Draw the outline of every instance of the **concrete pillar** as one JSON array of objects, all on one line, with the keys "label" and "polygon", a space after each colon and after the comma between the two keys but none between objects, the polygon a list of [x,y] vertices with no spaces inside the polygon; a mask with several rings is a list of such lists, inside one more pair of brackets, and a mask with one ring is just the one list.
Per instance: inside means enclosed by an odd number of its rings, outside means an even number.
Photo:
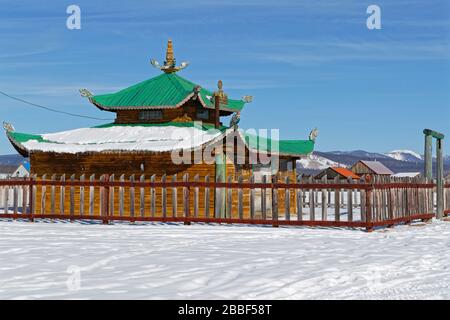
[{"label": "concrete pillar", "polygon": [[431,179],[432,179],[432,139],[433,139],[432,135],[426,134],[425,137],[425,148],[424,152],[425,162],[424,174],[426,178]]}]

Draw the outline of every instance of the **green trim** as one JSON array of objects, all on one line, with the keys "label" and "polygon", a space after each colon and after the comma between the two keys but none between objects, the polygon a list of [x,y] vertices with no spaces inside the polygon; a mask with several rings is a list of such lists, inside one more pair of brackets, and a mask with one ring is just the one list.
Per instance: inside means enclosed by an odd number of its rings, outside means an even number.
[{"label": "green trim", "polygon": [[[108,110],[157,108],[161,109],[166,108],[175,108],[180,106],[189,99],[193,95],[194,89],[197,85],[175,74],[171,74],[162,74],[119,91],[115,93],[91,96],[90,100],[99,107]],[[243,110],[245,102],[241,100],[235,100],[229,99],[227,105],[223,105],[219,108],[224,111],[234,112]],[[199,95],[205,107],[214,109],[214,105],[208,97],[212,97],[213,93],[201,87]]]},{"label": "green trim", "polygon": [[[310,153],[314,150],[314,141],[310,140],[278,140],[278,153],[284,155],[294,155],[292,156],[306,155]],[[275,140],[265,137],[249,134],[245,134],[245,142],[249,148],[260,151],[271,152],[272,145],[275,143]],[[256,144],[254,143],[256,139]]]},{"label": "green trim", "polygon": [[[119,124],[111,123],[95,126],[91,128],[99,128],[120,127],[133,127],[137,126],[148,127],[165,127],[169,126],[182,127],[196,127],[196,122],[165,122],[163,123],[145,123],[123,124]],[[198,122],[197,123],[201,123],[201,128],[204,130],[216,129],[214,124],[202,123],[204,122]],[[222,126],[220,126],[219,130],[223,132],[224,131],[230,127]]]},{"label": "green trim", "polygon": [[429,129],[424,129],[423,132],[426,135],[430,135],[435,138],[438,139],[444,139],[445,135],[439,132]]},{"label": "green trim", "polygon": [[31,140],[36,140],[39,142],[52,142],[45,139],[43,139],[41,135],[37,135],[24,133],[16,132],[8,132],[7,134],[15,141],[19,143],[23,143],[28,141]]}]

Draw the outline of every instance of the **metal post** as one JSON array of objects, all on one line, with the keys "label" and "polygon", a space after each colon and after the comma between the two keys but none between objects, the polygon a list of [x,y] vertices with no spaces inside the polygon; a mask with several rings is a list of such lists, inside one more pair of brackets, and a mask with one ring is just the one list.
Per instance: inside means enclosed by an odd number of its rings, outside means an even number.
[{"label": "metal post", "polygon": [[426,178],[431,179],[432,179],[432,139],[433,139],[432,135],[426,134],[425,135],[425,148],[424,152],[425,158],[425,164],[424,173]]},{"label": "metal post", "polygon": [[436,141],[437,169],[437,206],[436,217],[439,219],[443,218],[444,214],[444,197],[443,178],[444,180],[443,173],[443,143],[442,139],[437,139]]}]

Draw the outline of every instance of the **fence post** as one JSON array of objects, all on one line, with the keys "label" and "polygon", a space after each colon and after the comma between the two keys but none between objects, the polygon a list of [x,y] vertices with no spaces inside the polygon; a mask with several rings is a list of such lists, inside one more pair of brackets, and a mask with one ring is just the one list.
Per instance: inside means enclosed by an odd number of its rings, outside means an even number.
[{"label": "fence post", "polygon": [[[322,217],[322,221],[327,221],[328,212],[327,211],[327,206],[328,208],[327,201],[327,189],[323,188],[322,190],[321,188],[321,201]],[[321,183],[325,184],[328,182],[327,179],[327,175],[325,175],[322,179]]]},{"label": "fence post", "polygon": [[278,181],[278,177],[276,174],[272,176],[272,184],[271,188],[272,192],[272,213],[273,227],[277,227],[279,226],[277,220],[278,222],[278,190],[275,185]]},{"label": "fence post", "polygon": [[[315,221],[315,195],[316,191],[315,189],[311,187],[309,190],[309,205],[310,217],[310,221]],[[308,183],[311,184],[313,184],[313,179],[311,175],[308,179]]]},{"label": "fence post", "polygon": [[[145,189],[142,185],[139,190],[139,207],[140,215],[141,217],[145,217]],[[144,183],[145,181],[145,176],[146,175],[142,174],[140,176],[140,183]]]},{"label": "fence post", "polygon": [[243,192],[242,187],[243,179],[242,175],[239,175],[238,180],[239,187],[238,192],[238,213],[239,219],[243,219]]},{"label": "fence post", "polygon": [[[83,184],[81,184],[79,190],[80,194],[79,203],[79,210],[80,216],[83,216],[84,214],[84,201],[85,197],[84,192],[85,188]],[[85,181],[85,174],[82,174],[79,179],[81,183],[84,183]]]},{"label": "fence post", "polygon": [[[261,188],[261,209],[262,219],[265,220],[266,220],[267,216],[267,203],[266,198],[267,194],[265,186],[264,188]],[[265,184],[267,183],[267,177],[264,173],[262,176],[262,183]]]},{"label": "fence post", "polygon": [[[151,217],[155,217],[156,213],[156,189],[153,187],[150,188],[150,192],[151,204],[150,203],[151,210]],[[153,174],[150,179],[151,184],[152,183],[155,183],[156,179],[156,175],[154,174]]]},{"label": "fence post", "polygon": [[[290,190],[289,188],[285,188],[284,190],[285,204],[285,217],[286,221],[290,221]],[[289,184],[290,182],[289,176],[286,176],[285,179],[285,184]]]},{"label": "fence post", "polygon": [[303,212],[303,192],[301,188],[301,184],[302,180],[301,175],[298,175],[297,178],[297,182],[299,185],[299,187],[295,189],[296,195],[297,214],[297,221],[301,221],[303,217],[302,218]]},{"label": "fence post", "polygon": [[[191,224],[189,220],[190,216],[190,189],[188,186],[184,186],[183,189],[183,197],[184,217],[184,223],[185,225],[189,225]],[[185,173],[183,176],[183,182],[187,183],[189,181],[189,177],[188,173]]]},{"label": "fence post", "polygon": [[[353,220],[353,197],[354,189],[348,188],[347,191],[347,221],[352,222]],[[347,181],[349,185],[353,183],[353,180],[350,176]]]},{"label": "fence post", "polygon": [[109,174],[105,174],[104,183],[105,183],[104,194],[104,215],[103,224],[108,224],[109,222],[109,217],[110,211],[109,204],[110,200],[109,197],[110,197]]},{"label": "fence post", "polygon": [[436,187],[437,197],[437,201],[436,218],[441,219],[444,217],[444,188],[443,184],[444,180],[443,171],[443,139],[437,139],[436,141],[437,173],[437,182]]},{"label": "fence post", "polygon": [[35,186],[36,175],[31,175],[30,178],[30,193],[29,191],[30,199],[30,221],[33,222],[34,222],[36,198],[36,184]]},{"label": "fence post", "polygon": [[[172,190],[172,208],[173,212],[172,213],[174,218],[177,217],[177,187],[173,187]],[[172,182],[176,182],[177,180],[177,174],[174,174],[172,180]]]},{"label": "fence post", "polygon": [[[226,218],[232,219],[232,204],[233,196],[232,198],[233,192],[232,194],[233,189],[229,187],[228,189],[227,187],[227,193],[226,212]],[[233,177],[230,175],[227,180],[228,184],[231,184],[233,181]]]},{"label": "fence post", "polygon": [[[45,214],[46,212],[46,208],[45,210],[46,204],[46,186],[44,185],[41,186],[41,191],[40,212],[41,214]],[[48,175],[44,174],[41,179],[44,181],[45,181],[47,176]],[[17,213],[15,207],[15,212],[13,213]]]},{"label": "fence post", "polygon": [[130,199],[129,200],[130,212],[131,222],[133,222],[135,221],[134,216],[135,218],[135,189],[134,184],[135,180],[135,176],[133,173],[129,178],[130,185],[129,192]]},{"label": "fence post", "polygon": [[70,216],[71,216],[70,220],[73,221],[73,217],[75,212],[75,202],[74,198],[75,196],[75,188],[73,184],[73,183],[75,180],[75,174],[72,174],[70,177],[70,181],[72,184],[70,187],[70,204],[69,208],[70,212]]},{"label": "fence post", "polygon": [[[340,197],[341,189],[337,188],[336,188],[334,192],[335,192],[334,195],[335,217],[335,221],[338,222],[340,221],[340,202],[341,198]],[[333,182],[337,184],[341,182],[340,181],[338,176],[336,176]],[[342,190],[342,194],[344,191],[345,190]]]},{"label": "fence post", "polygon": [[[119,213],[120,217],[123,217],[124,213],[124,189],[123,184],[121,184],[119,188]],[[119,182],[122,183],[124,183],[125,181],[125,177],[123,173],[119,178]]]},{"label": "fence post", "polygon": [[[108,210],[109,216],[113,217],[114,215],[114,198],[115,200],[114,191],[114,185],[113,187],[112,185],[108,187],[109,199],[109,203]],[[115,175],[113,174],[112,173],[110,177],[109,175],[109,180],[110,182],[114,182],[115,178]]]},{"label": "fence post", "polygon": [[252,187],[255,181],[254,174],[252,174],[249,179],[249,181],[251,185],[249,192],[249,196],[250,204],[249,202],[250,210],[250,219],[254,219],[255,217],[255,189]]},{"label": "fence post", "polygon": [[372,232],[373,230],[372,217],[372,196],[373,186],[369,186],[366,190],[365,199],[365,212],[366,220],[365,218],[366,226],[366,231],[368,232]]},{"label": "fence post", "polygon": [[61,184],[60,189],[60,214],[63,215],[64,215],[65,211],[65,185],[64,187],[65,179],[65,174],[63,174],[62,176],[61,174],[60,180]]},{"label": "fence post", "polygon": [[197,218],[198,218],[199,212],[199,188],[197,184],[199,181],[199,174],[196,174],[194,177],[194,181],[196,184],[194,190],[194,217]]},{"label": "fence post", "polygon": [[50,208],[51,214],[54,215],[56,214],[56,185],[55,187],[56,181],[56,175],[54,174],[52,174],[51,179],[52,182],[51,187],[51,200],[50,198],[51,203]]},{"label": "fence post", "polygon": [[92,184],[95,180],[95,174],[92,174],[89,178],[91,184],[89,188],[89,215],[92,216],[94,215],[94,204],[95,190],[93,184]]},{"label": "fence post", "polygon": [[[210,204],[211,204],[210,197],[210,190],[209,186],[205,186],[205,190],[204,195],[205,195],[204,199],[205,205],[204,203],[204,207],[205,213],[204,211],[205,218],[209,218]],[[210,181],[210,177],[209,174],[205,176],[205,182],[207,185]]]},{"label": "fence post", "polygon": [[162,214],[163,218],[166,218],[167,216],[167,178],[166,174],[163,174],[161,178],[161,181],[163,185],[161,189],[162,189],[161,192],[162,210]]}]

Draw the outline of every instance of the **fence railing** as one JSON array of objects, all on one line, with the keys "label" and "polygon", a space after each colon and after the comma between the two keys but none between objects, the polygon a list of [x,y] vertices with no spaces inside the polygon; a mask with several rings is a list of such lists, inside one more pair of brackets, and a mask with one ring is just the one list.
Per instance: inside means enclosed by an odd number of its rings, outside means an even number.
[{"label": "fence railing", "polygon": [[[87,179],[84,175],[77,177],[73,175],[66,179],[66,175],[34,177],[26,179],[0,180],[0,218],[26,218],[32,220],[39,218],[72,219],[96,219],[106,223],[110,221],[146,221],[183,222],[187,224],[193,222],[267,224],[275,226],[286,225],[366,228],[370,232],[374,227],[391,226],[416,220],[427,220],[434,217],[435,183],[422,178],[373,178],[369,181],[337,180],[318,180],[297,178],[294,182],[288,177],[283,178],[262,176],[259,181],[255,181],[255,176],[243,177],[227,177],[226,182],[208,176],[201,178],[197,175],[191,180],[187,174],[180,180],[175,176],[147,177],[143,175],[136,179],[134,175],[125,178],[124,174],[117,179],[112,175],[103,175],[97,180],[93,174]],[[447,181],[445,185],[446,212],[450,214],[450,185]]]}]

